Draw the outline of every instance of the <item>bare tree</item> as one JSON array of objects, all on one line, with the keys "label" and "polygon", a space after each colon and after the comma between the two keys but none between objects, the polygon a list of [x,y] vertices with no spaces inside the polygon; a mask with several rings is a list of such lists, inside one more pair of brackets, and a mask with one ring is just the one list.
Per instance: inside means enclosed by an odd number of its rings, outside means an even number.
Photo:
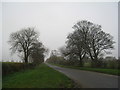
[{"label": "bare tree", "polygon": [[80,34],[77,30],[72,33],[68,35],[67,39],[68,39],[66,43],[67,45],[66,49],[67,48],[68,55],[72,56],[73,57],[77,57],[80,63],[79,62],[80,66],[83,66],[83,58],[85,57],[86,53],[83,47],[83,45],[82,41],[83,41],[81,36],[81,32]]},{"label": "bare tree", "polygon": [[[102,51],[106,52],[107,49],[112,49],[114,48],[113,44],[116,42],[113,41],[113,37],[109,34],[102,31],[101,26],[101,25],[94,24],[88,21],[84,20],[82,21],[81,21],[74,25],[73,28],[77,31],[80,36],[81,37],[78,37],[82,39],[82,44],[84,48],[84,49],[91,58],[92,60],[95,64],[96,65],[97,65],[99,64],[98,59],[99,61],[99,56],[104,52]],[[81,43],[77,43],[80,44],[81,44]]]},{"label": "bare tree", "polygon": [[38,34],[39,33],[35,32],[34,28],[32,28],[28,27],[28,28],[20,30],[20,31],[15,32],[10,35],[10,39],[9,42],[11,45],[10,51],[11,49],[13,54],[14,53],[16,52],[16,51],[20,53],[23,53],[24,57],[24,62],[27,63],[28,63],[28,58],[31,52],[30,48],[32,47],[33,43],[37,42],[38,40]]}]

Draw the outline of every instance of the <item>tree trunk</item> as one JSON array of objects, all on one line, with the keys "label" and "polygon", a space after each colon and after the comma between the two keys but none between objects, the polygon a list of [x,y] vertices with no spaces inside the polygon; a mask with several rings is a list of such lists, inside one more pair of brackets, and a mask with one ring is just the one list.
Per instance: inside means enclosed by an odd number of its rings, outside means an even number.
[{"label": "tree trunk", "polygon": [[100,66],[98,59],[99,58],[94,58],[92,61],[92,67],[95,67],[96,68]]},{"label": "tree trunk", "polygon": [[26,57],[25,59],[25,63],[28,63],[28,59]]},{"label": "tree trunk", "polygon": [[95,59],[95,67],[100,67],[101,66],[97,56],[96,54]]},{"label": "tree trunk", "polygon": [[80,62],[79,61],[80,67],[83,67],[83,61],[81,57],[82,56],[79,56]]},{"label": "tree trunk", "polygon": [[26,53],[24,51],[24,57],[25,63],[28,63],[28,57]]},{"label": "tree trunk", "polygon": [[83,62],[84,61],[80,60],[80,67],[83,67]]}]

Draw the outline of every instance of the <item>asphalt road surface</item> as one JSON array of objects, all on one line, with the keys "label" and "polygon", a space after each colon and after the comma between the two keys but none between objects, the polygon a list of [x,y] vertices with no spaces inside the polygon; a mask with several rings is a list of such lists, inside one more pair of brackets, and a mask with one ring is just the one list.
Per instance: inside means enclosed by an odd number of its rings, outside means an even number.
[{"label": "asphalt road surface", "polygon": [[81,86],[81,88],[118,88],[118,76],[105,74],[101,73],[94,72],[88,71],[79,70],[75,69],[65,68],[52,65],[51,65],[47,63],[46,63],[48,66],[58,71],[63,73],[67,76],[73,80]]}]

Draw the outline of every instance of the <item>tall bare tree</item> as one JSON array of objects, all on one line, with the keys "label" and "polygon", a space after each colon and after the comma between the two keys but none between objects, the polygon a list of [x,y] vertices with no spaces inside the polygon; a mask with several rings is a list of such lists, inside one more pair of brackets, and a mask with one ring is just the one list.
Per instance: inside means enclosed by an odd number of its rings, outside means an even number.
[{"label": "tall bare tree", "polygon": [[38,42],[38,33],[33,29],[35,28],[31,28],[29,27],[24,29],[23,29],[19,31],[15,32],[10,35],[10,39],[9,42],[11,46],[10,50],[12,50],[12,53],[19,52],[19,53],[23,53],[24,61],[26,63],[28,63],[28,58],[31,52],[31,49],[30,48],[34,45],[32,44]]},{"label": "tall bare tree", "polygon": [[[116,42],[113,41],[113,37],[109,34],[102,31],[101,26],[101,25],[91,23],[91,22],[85,20],[81,21],[80,21],[73,26],[73,27],[77,32],[80,36],[81,37],[77,37],[82,39],[82,43],[82,44],[84,48],[84,49],[90,57],[97,67],[98,63],[99,65],[98,59],[99,61],[99,57],[103,52],[104,51],[106,52],[107,49],[112,49],[114,48],[113,44]],[[80,44],[81,44],[81,43],[77,43]]]}]

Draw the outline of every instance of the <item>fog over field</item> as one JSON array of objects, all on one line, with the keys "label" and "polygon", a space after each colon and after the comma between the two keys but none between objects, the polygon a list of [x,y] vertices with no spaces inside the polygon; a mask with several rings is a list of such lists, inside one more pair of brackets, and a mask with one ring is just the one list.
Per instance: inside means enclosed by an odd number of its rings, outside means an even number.
[{"label": "fog over field", "polygon": [[116,2],[93,2],[87,3],[77,2],[79,3],[65,2],[58,3],[52,2],[45,2],[47,3],[39,2],[40,3],[34,2],[3,2],[2,13],[2,38],[2,60],[5,61],[13,60],[17,61],[21,60],[15,55],[11,56],[10,53],[10,49],[9,51],[10,46],[8,43],[9,37],[12,32],[15,32],[23,28],[30,27],[35,27],[35,28],[39,33],[40,31],[40,36],[39,38],[45,46],[51,50],[56,50],[62,46],[65,45],[66,38],[69,33],[73,31],[72,26],[78,21],[83,20],[87,20],[96,24],[100,24],[102,26],[102,30],[107,33],[110,33],[114,38],[115,44],[115,49],[111,51],[113,53],[108,56],[113,56],[118,57],[118,3]]}]

